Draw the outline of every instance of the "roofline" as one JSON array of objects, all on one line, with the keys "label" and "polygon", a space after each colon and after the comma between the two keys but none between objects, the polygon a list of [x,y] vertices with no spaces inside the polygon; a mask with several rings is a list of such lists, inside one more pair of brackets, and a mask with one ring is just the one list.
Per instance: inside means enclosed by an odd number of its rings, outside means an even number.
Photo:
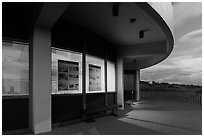
[{"label": "roofline", "polygon": [[169,56],[173,49],[174,45],[174,39],[172,29],[171,31],[170,26],[168,26],[166,22],[161,16],[151,5],[146,2],[136,2],[138,3],[134,3],[136,4],[150,16],[161,28],[165,34],[167,39],[167,43],[168,49],[166,56],[160,60],[159,60],[156,62],[150,65],[148,65],[144,67],[140,68],[141,69],[142,69],[152,66],[161,62],[167,58]]}]

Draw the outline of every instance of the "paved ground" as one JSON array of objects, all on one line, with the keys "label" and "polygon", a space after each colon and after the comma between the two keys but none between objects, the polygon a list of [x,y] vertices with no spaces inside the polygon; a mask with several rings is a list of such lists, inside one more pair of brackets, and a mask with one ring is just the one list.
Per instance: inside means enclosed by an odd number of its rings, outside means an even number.
[{"label": "paved ground", "polygon": [[57,127],[53,128],[51,132],[43,133],[49,135],[63,135],[67,134],[80,135],[135,135],[202,135],[202,107],[198,105],[189,104],[185,103],[170,101],[161,101],[149,100],[147,101],[143,101],[132,106],[128,105],[126,106],[125,110],[118,112],[119,116],[117,117],[109,116],[103,117],[96,119],[96,122],[92,123],[88,123],[84,122],[72,125],[61,127]]}]

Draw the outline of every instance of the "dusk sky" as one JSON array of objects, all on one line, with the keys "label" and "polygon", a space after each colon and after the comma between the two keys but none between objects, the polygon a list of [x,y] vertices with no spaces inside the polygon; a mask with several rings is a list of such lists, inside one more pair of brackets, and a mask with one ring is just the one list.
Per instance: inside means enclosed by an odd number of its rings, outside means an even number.
[{"label": "dusk sky", "polygon": [[192,3],[188,2],[177,2],[173,3],[174,13],[174,48],[172,52],[168,58],[160,63],[154,66],[141,70],[141,80],[150,81],[163,82],[183,84],[189,84],[202,85],[202,2],[196,2]]}]

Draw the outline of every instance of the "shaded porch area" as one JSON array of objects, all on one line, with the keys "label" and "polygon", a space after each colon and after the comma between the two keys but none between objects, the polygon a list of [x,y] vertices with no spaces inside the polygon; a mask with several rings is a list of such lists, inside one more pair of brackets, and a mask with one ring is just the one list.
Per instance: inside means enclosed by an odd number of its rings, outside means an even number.
[{"label": "shaded porch area", "polygon": [[125,110],[122,111],[118,110],[118,117],[109,116],[98,118],[97,117],[96,122],[92,123],[88,123],[84,122],[72,125],[68,125],[64,124],[60,126],[53,128],[51,132],[47,132],[43,134],[50,135],[61,135],[65,134],[80,135],[163,135],[202,135],[202,107],[198,105],[194,104],[190,104],[167,100],[169,101],[163,100],[147,100],[139,103],[134,103],[134,101],[132,105],[125,104]]}]

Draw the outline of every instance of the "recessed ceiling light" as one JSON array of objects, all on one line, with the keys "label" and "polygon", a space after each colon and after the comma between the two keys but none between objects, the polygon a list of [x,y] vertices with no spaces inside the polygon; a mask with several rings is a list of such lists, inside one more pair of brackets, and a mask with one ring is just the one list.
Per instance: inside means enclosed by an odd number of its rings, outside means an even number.
[{"label": "recessed ceiling light", "polygon": [[148,29],[142,29],[144,30],[140,30],[139,33],[139,38],[144,38],[144,32],[146,32],[150,30]]},{"label": "recessed ceiling light", "polygon": [[130,23],[135,23],[136,22],[136,18],[132,18],[128,21],[130,21]]},{"label": "recessed ceiling light", "polygon": [[142,30],[140,31],[139,32],[139,38],[144,38],[144,31]]}]

